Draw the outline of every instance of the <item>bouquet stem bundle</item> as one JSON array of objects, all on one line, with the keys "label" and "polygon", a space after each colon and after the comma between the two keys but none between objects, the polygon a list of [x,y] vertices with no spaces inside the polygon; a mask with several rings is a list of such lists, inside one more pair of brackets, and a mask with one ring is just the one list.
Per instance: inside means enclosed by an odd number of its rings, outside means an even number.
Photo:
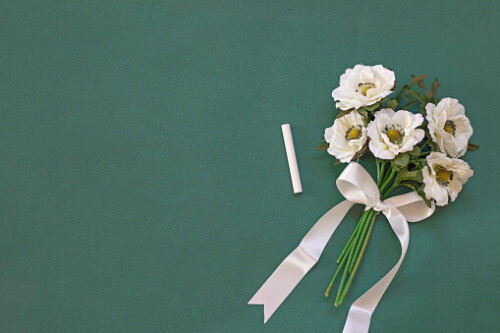
[{"label": "bouquet stem bundle", "polygon": [[[351,235],[338,258],[337,261],[338,266],[325,292],[325,296],[328,297],[334,285],[342,270],[343,271],[335,300],[335,307],[339,306],[344,300],[359,266],[369,240],[377,213],[373,208],[364,211]],[[389,168],[386,169],[386,162],[377,162],[377,185],[384,200],[392,190],[396,187],[396,183],[387,188],[397,173],[397,169],[393,167],[388,162]]]}]

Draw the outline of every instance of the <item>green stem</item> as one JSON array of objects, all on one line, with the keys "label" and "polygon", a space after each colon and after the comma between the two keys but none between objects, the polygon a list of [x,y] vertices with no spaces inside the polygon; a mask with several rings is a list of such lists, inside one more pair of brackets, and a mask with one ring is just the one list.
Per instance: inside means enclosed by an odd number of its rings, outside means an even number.
[{"label": "green stem", "polygon": [[339,304],[339,302],[345,281],[347,276],[348,270],[347,268],[349,263],[352,259],[353,253],[353,247],[352,245],[349,251],[349,255],[347,257],[347,264],[344,270],[339,288],[337,294],[334,305],[335,305],[336,308]]},{"label": "green stem", "polygon": [[[382,176],[382,180],[380,181],[380,185],[381,185],[388,179],[389,179],[392,169],[390,165],[389,167]],[[379,186],[378,186],[379,188],[381,187]]]},{"label": "green stem", "polygon": [[378,185],[378,181],[380,178],[380,170],[381,166],[379,162],[376,162],[377,174],[377,187]]},{"label": "green stem", "polygon": [[365,211],[362,215],[355,228],[342,252],[337,261],[338,265],[340,263],[333,276],[330,283],[327,288],[325,292],[325,296],[328,297],[330,292],[333,287],[333,285],[337,278],[342,268],[347,261],[351,248],[355,247],[357,244],[355,240],[363,227],[364,224],[368,215],[368,211]]},{"label": "green stem", "polygon": [[406,110],[406,108],[412,105],[417,103],[417,101],[414,101],[410,102],[399,108],[397,109],[400,110]]},{"label": "green stem", "polygon": [[384,177],[386,163],[385,162],[381,162],[381,165],[380,172],[377,176],[377,187],[379,187],[381,182]]},{"label": "green stem", "polygon": [[367,216],[367,211],[365,211],[358,222],[347,243],[339,256],[338,260],[337,258],[337,263],[340,263],[342,260],[354,238],[359,228],[362,223],[361,222],[365,220]]},{"label": "green stem", "polygon": [[[368,219],[369,214],[370,216],[370,211],[368,210],[367,209],[366,214],[364,212],[363,215],[364,217],[356,234],[346,254],[346,256],[354,253],[359,243],[360,237],[362,237],[363,232],[365,229],[365,224],[366,226]],[[352,258],[347,261],[346,270],[350,267],[351,262]]]},{"label": "green stem", "polygon": [[395,182],[386,190],[381,199],[382,201],[386,199],[391,192],[400,185],[398,182]]},{"label": "green stem", "polygon": [[354,277],[356,273],[362,258],[372,231],[376,215],[374,215],[369,223],[368,222],[369,226],[368,232],[364,240],[362,247],[351,274],[350,275],[349,279],[347,282],[346,287],[342,294],[339,305],[343,302],[343,301],[351,284]]},{"label": "green stem", "polygon": [[362,245],[361,240],[365,239],[365,236],[371,220],[372,220],[374,215],[376,214],[375,210],[371,209],[370,208],[369,213],[367,219],[368,223],[365,223],[362,233],[360,237],[360,240],[357,245],[352,259],[350,263],[349,261],[347,268],[349,272],[350,273],[351,273],[354,267],[355,261],[360,251],[361,245]]},{"label": "green stem", "polygon": [[390,173],[383,182],[381,186],[380,187],[380,192],[382,193],[385,188],[390,182],[396,173],[398,171],[394,168],[391,168],[391,172]]},{"label": "green stem", "polygon": [[333,288],[334,283],[338,276],[342,268],[346,262],[347,260],[347,256],[345,256],[340,263],[340,264],[337,268],[332,278],[332,279],[325,292],[325,297],[328,297],[332,288]]}]

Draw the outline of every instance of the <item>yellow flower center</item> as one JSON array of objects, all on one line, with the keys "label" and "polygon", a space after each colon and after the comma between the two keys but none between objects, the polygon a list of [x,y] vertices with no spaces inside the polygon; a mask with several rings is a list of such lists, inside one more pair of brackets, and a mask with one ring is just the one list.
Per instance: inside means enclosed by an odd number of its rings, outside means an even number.
[{"label": "yellow flower center", "polygon": [[446,169],[442,167],[438,167],[435,169],[436,175],[436,179],[439,184],[444,185],[448,185],[448,184],[453,178],[453,172]]},{"label": "yellow flower center", "polygon": [[364,96],[366,96],[368,90],[376,87],[375,86],[373,83],[359,83],[358,85],[358,89],[355,91],[359,92]]},{"label": "yellow flower center", "polygon": [[352,140],[357,139],[361,136],[361,129],[358,127],[352,127],[347,131],[346,135],[346,139],[348,140]]},{"label": "yellow flower center", "polygon": [[456,128],[455,123],[454,125],[453,121],[446,121],[446,122],[443,129],[448,133],[452,134],[453,135],[455,134]]},{"label": "yellow flower center", "polygon": [[396,143],[400,141],[402,137],[402,134],[397,129],[393,128],[390,128],[386,133],[387,136],[392,143]]}]

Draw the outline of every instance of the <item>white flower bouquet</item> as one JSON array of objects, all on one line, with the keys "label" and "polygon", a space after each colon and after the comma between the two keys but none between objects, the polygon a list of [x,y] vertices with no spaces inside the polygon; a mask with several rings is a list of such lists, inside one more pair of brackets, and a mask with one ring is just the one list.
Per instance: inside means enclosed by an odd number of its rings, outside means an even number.
[{"label": "white flower bouquet", "polygon": [[[353,204],[363,204],[365,209],[337,260],[338,265],[324,295],[328,297],[339,280],[334,305],[339,306],[344,300],[363,257],[377,214],[382,211],[401,244],[401,256],[395,266],[381,279],[351,305],[343,333],[368,333],[372,314],[397,272],[405,256],[409,243],[410,232],[408,222],[418,222],[432,215],[436,206],[443,206],[456,199],[463,186],[473,174],[468,164],[459,158],[468,150],[476,150],[478,146],[468,142],[473,132],[463,106],[455,98],[437,98],[437,91],[440,85],[436,78],[429,89],[424,84],[425,75],[413,78],[412,83],[403,86],[397,93],[394,72],[380,65],[371,66],[356,65],[353,69],[349,69],[340,77],[340,86],[331,93],[340,111],[331,127],[325,129],[325,142],[315,149],[325,151],[337,158],[336,163],[349,163],[336,181],[337,187],[346,200],[333,207],[316,222],[297,247],[282,262],[252,298],[248,304],[264,304],[264,322],[267,321],[303,278],[318,261],[327,243]],[[376,164],[377,176],[376,182],[358,162],[360,158],[371,157]],[[411,192],[389,197],[396,188],[409,187]]]},{"label": "white flower bouquet", "polygon": [[[440,100],[437,96],[437,91],[440,85],[436,77],[429,90],[424,83],[425,75],[418,77],[413,76],[412,83],[403,86],[396,94],[396,84],[394,72],[380,65],[374,66],[357,65],[352,69],[348,69],[340,78],[340,86],[333,91],[332,95],[340,111],[332,126],[325,130],[325,141],[317,149],[326,151],[337,158],[336,164],[357,161],[366,153],[370,153],[374,156],[377,167],[377,185],[382,201],[395,189],[401,186],[407,187],[418,193],[428,206],[434,205],[443,206],[448,204],[449,200],[454,201],[473,172],[467,163],[460,159],[468,150],[475,150],[479,146],[469,143],[473,130],[462,106],[457,99],[447,97]],[[334,302],[335,306],[342,304],[360,263],[374,223],[377,211],[372,208],[365,210],[337,261],[338,266],[324,295],[328,297],[337,280],[341,279]],[[407,110],[411,107],[419,109],[419,113],[413,113]],[[414,89],[417,85],[421,90]],[[389,99],[394,92],[394,97]]]}]

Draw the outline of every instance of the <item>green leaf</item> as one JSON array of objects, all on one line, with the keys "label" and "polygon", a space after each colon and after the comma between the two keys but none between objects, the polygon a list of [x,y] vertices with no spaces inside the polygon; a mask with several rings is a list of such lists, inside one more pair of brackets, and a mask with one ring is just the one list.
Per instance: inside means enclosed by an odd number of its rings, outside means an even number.
[{"label": "green leaf", "polygon": [[413,150],[408,153],[412,156],[420,156],[421,152],[421,150],[419,146],[415,146]]},{"label": "green leaf", "polygon": [[409,154],[407,153],[397,155],[394,159],[394,163],[401,167],[405,167],[409,162]]},{"label": "green leaf", "polygon": [[380,108],[381,104],[382,103],[386,101],[387,101],[388,98],[386,97],[373,104],[367,106],[361,107],[363,108],[358,109],[358,113],[359,112],[363,110],[369,111],[371,112],[379,108]]},{"label": "green leaf", "polygon": [[390,90],[395,91],[396,91],[398,84],[397,80],[396,82],[395,80],[393,88]]},{"label": "green leaf", "polygon": [[418,101],[414,101],[416,100],[412,101],[406,104],[400,108],[398,109],[401,110],[407,110],[407,108],[417,103],[418,103]]},{"label": "green leaf", "polygon": [[434,81],[431,84],[431,96],[435,98],[436,98],[437,94],[437,91],[441,84],[438,82],[438,78],[436,77]]},{"label": "green leaf", "polygon": [[[368,113],[367,111],[363,109],[359,109],[358,112],[364,119],[367,123],[369,120]],[[367,125],[367,124],[368,123],[364,124]]]},{"label": "green leaf", "polygon": [[368,111],[373,111],[380,106],[380,102],[373,104],[369,106],[366,106],[364,109]]},{"label": "green leaf", "polygon": [[329,148],[329,144],[327,143],[323,143],[321,144],[314,150],[319,151],[325,151]]},{"label": "green leaf", "polygon": [[399,183],[403,186],[405,186],[415,191],[424,201],[428,207],[431,207],[431,200],[427,199],[423,190],[424,186],[424,184],[417,183],[412,181],[408,181],[410,182],[405,182]]},{"label": "green leaf", "polygon": [[401,98],[406,90],[409,89],[410,86],[406,84],[407,85],[404,85],[398,93],[397,93],[395,98],[394,99],[399,103],[401,99]]},{"label": "green leaf", "polygon": [[432,139],[432,138],[429,131],[427,127],[423,130],[425,130],[426,137],[427,139],[427,143],[431,149],[433,151],[437,151],[437,146]]},{"label": "green leaf", "polygon": [[354,108],[350,108],[352,109],[344,110],[339,110],[339,112],[336,117],[336,119],[340,118],[346,115],[355,110]]},{"label": "green leaf", "polygon": [[407,167],[409,169],[407,170],[413,171],[422,169],[423,167],[427,165],[427,161],[425,157],[421,157],[417,158],[411,158],[409,163]]},{"label": "green leaf", "polygon": [[401,182],[400,185],[405,186],[415,191],[418,191],[421,184],[415,183],[417,182],[409,181],[403,181],[405,182]]},{"label": "green leaf", "polygon": [[420,111],[425,118],[427,114],[427,112],[425,106],[428,104],[426,103],[422,103],[420,107]]},{"label": "green leaf", "polygon": [[426,74],[421,75],[420,77],[416,77],[415,75],[411,74],[412,79],[412,83],[411,83],[410,87],[414,85],[415,83],[419,84],[418,83],[423,81],[426,77]]},{"label": "green leaf", "polygon": [[416,100],[409,94],[410,88],[407,89],[409,90],[404,91],[402,95],[402,96],[407,103],[410,104],[412,102],[420,102]]},{"label": "green leaf", "polygon": [[468,143],[468,150],[473,151],[474,151],[480,148],[480,146],[476,144],[470,143]]},{"label": "green leaf", "polygon": [[427,75],[424,75],[419,78],[413,75],[411,75],[413,79],[422,90],[425,94],[426,96],[431,97],[431,93],[428,89],[423,82],[426,76]]},{"label": "green leaf", "polygon": [[417,189],[417,192],[421,197],[424,201],[428,207],[431,207],[431,200],[427,199],[427,198],[424,191],[423,190],[425,185],[424,184],[420,184],[422,185]]},{"label": "green leaf", "polygon": [[420,102],[423,103],[428,104],[426,103],[425,102],[425,98],[419,92],[410,89],[410,90],[407,91],[409,95],[416,99]]},{"label": "green leaf", "polygon": [[396,109],[398,105],[398,101],[394,99],[390,100],[387,104],[387,107],[392,108],[390,109],[396,110]]},{"label": "green leaf", "polygon": [[398,182],[405,181],[409,180],[421,183],[423,179],[421,170],[420,169],[412,171],[407,171],[409,170],[405,167],[399,171],[396,178]]}]

